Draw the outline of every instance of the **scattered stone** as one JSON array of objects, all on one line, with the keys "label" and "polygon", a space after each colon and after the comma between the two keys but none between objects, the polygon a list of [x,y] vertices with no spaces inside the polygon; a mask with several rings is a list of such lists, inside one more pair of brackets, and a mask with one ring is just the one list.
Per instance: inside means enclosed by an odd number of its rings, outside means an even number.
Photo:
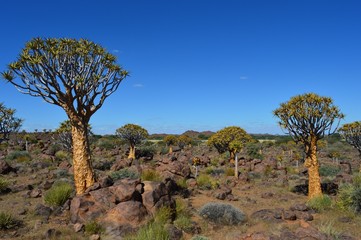
[{"label": "scattered stone", "polygon": [[84,229],[84,224],[79,223],[75,223],[73,227],[75,232],[77,233],[83,231]]},{"label": "scattered stone", "polygon": [[100,235],[98,234],[94,234],[90,236],[89,239],[90,240],[100,240]]},{"label": "scattered stone", "polygon": [[42,196],[42,191],[39,189],[35,189],[31,190],[31,191],[29,195],[31,198],[37,198]]},{"label": "scattered stone", "polygon": [[337,219],[339,220],[337,221],[344,223],[348,223],[352,222],[352,218],[350,217],[341,217]]},{"label": "scattered stone", "polygon": [[286,220],[295,221],[297,218],[296,214],[292,211],[289,211],[287,210],[283,212],[283,219]]},{"label": "scattered stone", "polygon": [[48,219],[51,214],[52,211],[50,207],[45,206],[42,204],[37,204],[35,207],[35,215],[42,216],[46,218],[44,219]]},{"label": "scattered stone", "polygon": [[274,195],[275,194],[271,192],[268,192],[261,194],[261,198],[269,199],[273,197]]},{"label": "scattered stone", "polygon": [[183,234],[182,230],[181,230],[177,228],[173,225],[171,224],[172,225],[168,225],[166,228],[169,235],[169,240],[178,240],[182,239],[183,235]]},{"label": "scattered stone", "polygon": [[295,211],[304,211],[302,212],[307,211],[311,209],[305,204],[294,204],[296,205],[292,205],[290,208],[290,210]]}]

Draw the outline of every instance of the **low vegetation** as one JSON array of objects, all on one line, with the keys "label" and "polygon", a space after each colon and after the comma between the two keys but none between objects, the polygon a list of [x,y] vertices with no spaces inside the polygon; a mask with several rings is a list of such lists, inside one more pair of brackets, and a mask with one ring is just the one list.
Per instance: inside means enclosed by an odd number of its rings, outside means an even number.
[{"label": "low vegetation", "polygon": [[246,215],[241,211],[233,206],[229,204],[217,203],[209,203],[205,205],[199,210],[199,215],[203,218],[212,222],[223,225],[238,225],[244,223],[246,220]]},{"label": "low vegetation", "polygon": [[52,206],[62,206],[70,197],[74,189],[73,186],[66,182],[59,182],[53,186],[45,193],[44,198],[44,202],[49,205]]}]

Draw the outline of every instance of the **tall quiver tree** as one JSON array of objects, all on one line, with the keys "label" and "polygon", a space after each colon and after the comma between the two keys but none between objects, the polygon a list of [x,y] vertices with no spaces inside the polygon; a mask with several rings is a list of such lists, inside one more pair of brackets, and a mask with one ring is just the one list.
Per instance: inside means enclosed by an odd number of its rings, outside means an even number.
[{"label": "tall quiver tree", "polygon": [[68,117],[72,127],[74,177],[77,194],[81,194],[95,182],[95,176],[91,164],[91,160],[88,136],[88,124],[91,117],[103,104],[106,98],[116,91],[119,85],[129,73],[116,63],[116,57],[108,52],[102,47],[90,41],[82,39],[78,40],[62,38],[59,39],[53,38],[44,39],[40,38],[35,38],[28,42],[16,61],[8,65],[8,70],[2,73],[3,78],[15,86],[21,92],[33,96],[40,97],[47,102],[59,106],[64,109]]},{"label": "tall quiver tree", "polygon": [[279,123],[282,129],[286,130],[292,137],[296,143],[301,142],[304,146],[305,153],[306,157],[304,165],[308,170],[309,177],[308,192],[308,197],[311,198],[322,194],[321,185],[321,181],[319,171],[319,163],[317,157],[317,142],[326,135],[329,135],[335,132],[340,121],[344,116],[337,107],[333,105],[333,100],[328,97],[323,97],[313,93],[294,96],[287,102],[281,104],[279,108],[274,111],[274,115],[280,119]]},{"label": "tall quiver tree", "polygon": [[118,136],[129,143],[130,147],[128,158],[129,159],[135,159],[135,146],[139,144],[149,136],[148,131],[140,126],[133,124],[127,124],[116,130],[116,135]]},{"label": "tall quiver tree", "polygon": [[20,128],[22,124],[23,120],[19,118],[15,117],[16,110],[14,109],[8,108],[2,103],[0,103],[0,142],[9,140],[9,135],[14,132],[17,132]]},{"label": "tall quiver tree", "polygon": [[[361,158],[361,121],[351,122],[353,123],[344,124],[339,130],[339,132],[348,144],[349,144],[358,150],[360,158]],[[361,164],[359,170],[361,173]]]}]

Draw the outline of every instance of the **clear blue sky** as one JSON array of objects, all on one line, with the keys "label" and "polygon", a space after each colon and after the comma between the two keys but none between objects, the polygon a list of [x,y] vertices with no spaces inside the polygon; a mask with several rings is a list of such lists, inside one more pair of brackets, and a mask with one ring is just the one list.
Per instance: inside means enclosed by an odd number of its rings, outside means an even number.
[{"label": "clear blue sky", "polygon": [[[103,106],[91,119],[93,130],[98,134],[114,133],[115,129],[127,123],[139,124],[152,133],[181,133],[187,130],[218,130],[229,125],[237,125],[252,133],[282,133],[271,111],[294,95],[312,92],[332,98],[346,116],[342,123],[361,120],[361,1],[303,0],[166,0],[162,1],[154,0],[103,0],[13,1],[7,0],[0,3],[1,12],[0,17],[0,71],[5,70],[7,64],[14,61],[26,42],[35,37],[53,37],[86,38],[99,44],[118,57],[118,63],[131,72],[131,76],[122,83],[117,92],[108,98]],[[12,85],[0,81],[0,102],[4,102],[6,106],[17,109],[17,116],[25,119],[23,129],[30,130],[54,129],[67,117],[61,108],[44,102],[40,99],[19,93]]]}]

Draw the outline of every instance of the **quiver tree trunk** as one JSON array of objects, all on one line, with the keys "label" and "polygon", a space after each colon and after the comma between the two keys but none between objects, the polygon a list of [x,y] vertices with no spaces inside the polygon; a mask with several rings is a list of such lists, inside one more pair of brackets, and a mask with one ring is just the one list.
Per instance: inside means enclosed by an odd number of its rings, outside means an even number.
[{"label": "quiver tree trunk", "polygon": [[131,144],[130,147],[129,152],[128,159],[135,159],[135,145]]},{"label": "quiver tree trunk", "polygon": [[83,123],[78,120],[77,124],[73,124],[72,127],[73,152],[73,158],[74,178],[76,190],[76,194],[80,194],[84,193],[86,189],[93,185],[95,181],[95,177],[91,163],[91,158],[88,138],[88,134],[87,123]]},{"label": "quiver tree trunk", "polygon": [[235,163],[235,153],[236,155],[235,151],[231,150],[229,150],[230,156],[230,163]]},{"label": "quiver tree trunk", "polygon": [[172,153],[173,151],[173,149],[171,145],[169,147],[169,153]]},{"label": "quiver tree trunk", "polygon": [[308,170],[308,176],[309,174],[308,183],[308,198],[310,199],[314,197],[322,195],[321,185],[321,181],[319,171],[319,163],[317,159],[317,141],[313,139],[311,139],[311,143],[309,147],[306,147],[306,155],[305,166]]}]

